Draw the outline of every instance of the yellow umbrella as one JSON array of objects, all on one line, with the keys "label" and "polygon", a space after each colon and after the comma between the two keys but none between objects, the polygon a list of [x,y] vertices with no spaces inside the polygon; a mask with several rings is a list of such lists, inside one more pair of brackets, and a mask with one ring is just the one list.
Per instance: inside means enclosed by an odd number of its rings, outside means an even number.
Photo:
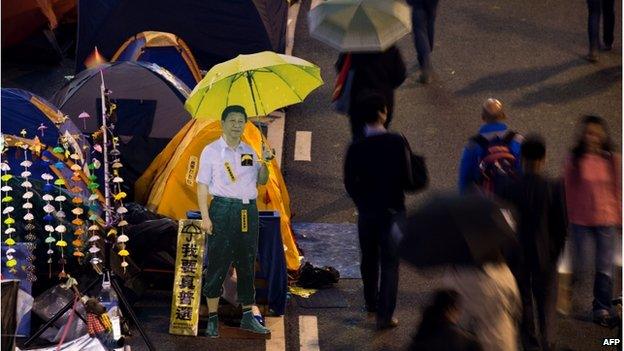
[{"label": "yellow umbrella", "polygon": [[185,103],[185,107],[195,119],[219,120],[222,112],[227,106],[234,105],[243,106],[249,116],[264,116],[282,107],[302,102],[309,93],[323,84],[319,67],[307,61],[296,57],[266,51],[248,55],[240,55],[233,59],[214,66],[198,84],[194,89]]}]

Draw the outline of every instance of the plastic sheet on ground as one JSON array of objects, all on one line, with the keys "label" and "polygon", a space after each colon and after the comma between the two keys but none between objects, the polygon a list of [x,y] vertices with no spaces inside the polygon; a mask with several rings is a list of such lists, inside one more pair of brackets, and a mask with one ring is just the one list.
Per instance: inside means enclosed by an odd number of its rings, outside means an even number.
[{"label": "plastic sheet on ground", "polygon": [[[32,349],[28,349],[28,351],[55,351],[59,350],[64,351],[108,351],[100,342],[97,338],[89,336],[90,335],[86,334],[72,341],[62,344],[60,348],[56,345],[44,348]],[[16,348],[17,351],[21,351],[23,349]]]},{"label": "plastic sheet on ground", "polygon": [[315,289],[308,289],[296,286],[289,286],[289,291],[291,294],[299,296],[303,298],[308,298],[314,294],[319,290]]}]

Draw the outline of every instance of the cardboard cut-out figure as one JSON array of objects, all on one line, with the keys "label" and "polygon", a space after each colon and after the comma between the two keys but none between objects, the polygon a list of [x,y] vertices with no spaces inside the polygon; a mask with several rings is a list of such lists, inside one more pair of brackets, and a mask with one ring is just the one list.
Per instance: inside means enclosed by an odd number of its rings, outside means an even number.
[{"label": "cardboard cut-out figure", "polygon": [[240,140],[248,117],[243,107],[234,105],[225,108],[221,119],[223,134],[221,138],[206,146],[201,154],[197,179],[197,187],[198,201],[202,216],[202,228],[209,234],[207,247],[209,260],[203,280],[202,293],[207,299],[209,314],[208,326],[205,333],[209,337],[218,337],[218,302],[222,292],[222,285],[231,265],[236,269],[238,301],[243,306],[242,329],[261,334],[267,334],[271,332],[256,320],[252,313],[252,306],[255,302],[254,267],[258,242],[258,210],[256,204],[257,184],[266,184],[269,175],[266,163],[273,158],[272,151],[263,144],[261,161],[250,146]]}]

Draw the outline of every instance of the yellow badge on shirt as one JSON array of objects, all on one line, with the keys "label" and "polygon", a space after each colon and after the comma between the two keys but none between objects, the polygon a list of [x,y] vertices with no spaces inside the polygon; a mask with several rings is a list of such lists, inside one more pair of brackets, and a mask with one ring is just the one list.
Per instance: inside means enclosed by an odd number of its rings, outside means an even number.
[{"label": "yellow badge on shirt", "polygon": [[229,162],[225,162],[224,165],[224,166],[229,177],[231,181],[231,182],[235,183],[236,181],[236,177],[233,170],[231,165]]}]

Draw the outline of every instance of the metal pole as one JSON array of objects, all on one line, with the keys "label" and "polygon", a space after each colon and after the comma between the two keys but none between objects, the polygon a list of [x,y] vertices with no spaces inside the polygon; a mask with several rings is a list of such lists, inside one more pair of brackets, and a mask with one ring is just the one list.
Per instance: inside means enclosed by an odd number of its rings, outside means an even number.
[{"label": "metal pole", "polygon": [[105,214],[106,228],[112,224],[110,201],[110,191],[109,182],[110,178],[109,174],[108,153],[108,147],[107,145],[108,141],[107,132],[108,134],[107,123],[107,115],[105,97],[106,94],[105,89],[106,91],[103,74],[102,68],[100,71],[101,81],[100,89],[101,95],[102,124],[103,140],[103,152],[104,178],[104,186],[105,208]]},{"label": "metal pole", "polygon": [[[36,339],[48,329],[60,318],[69,310],[73,307],[73,300],[69,302],[48,320],[33,334],[23,343],[24,347],[26,347],[32,343]],[[101,280],[98,278],[96,278],[83,290],[82,294],[86,294]],[[82,315],[77,311],[75,313],[86,323],[86,321]]]}]

